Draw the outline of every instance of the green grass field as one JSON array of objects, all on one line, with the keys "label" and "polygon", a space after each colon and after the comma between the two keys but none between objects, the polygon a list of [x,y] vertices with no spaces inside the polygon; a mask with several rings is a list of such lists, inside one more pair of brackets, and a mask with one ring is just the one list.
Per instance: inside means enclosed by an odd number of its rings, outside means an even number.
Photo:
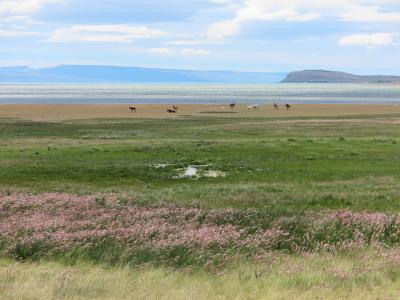
[{"label": "green grass field", "polygon": [[[54,251],[40,244],[36,250],[20,243],[11,250],[5,250],[11,242],[0,233],[0,248],[3,258],[0,264],[0,298],[9,299],[78,299],[93,298],[116,299],[126,298],[167,299],[257,299],[261,298],[288,299],[295,297],[307,299],[335,299],[339,298],[394,299],[399,294],[400,258],[396,253],[400,240],[397,224],[388,222],[382,230],[375,232],[371,222],[367,229],[357,223],[363,214],[384,213],[394,217],[400,208],[400,132],[399,115],[374,116],[273,118],[185,117],[178,119],[133,119],[87,120],[64,122],[37,122],[8,119],[0,120],[0,193],[4,195],[25,194],[41,194],[51,192],[84,195],[116,195],[119,203],[97,202],[95,209],[124,210],[130,207],[199,209],[209,226],[233,225],[250,235],[261,230],[272,230],[278,224],[299,241],[310,230],[316,231],[306,242],[277,243],[269,247],[258,263],[256,250],[238,248],[233,251],[213,246],[202,254],[210,256],[223,252],[224,262],[211,268],[204,262],[195,262],[186,250],[177,254],[175,249],[158,256],[156,265],[149,262],[154,255],[139,259],[114,245],[107,252],[79,250],[79,258],[71,259],[77,252]],[[343,210],[360,214],[351,226],[343,229],[341,221],[322,228],[306,223],[320,216]],[[359,250],[318,252],[320,242],[335,245],[346,241],[356,241],[359,232],[368,237]],[[189,165],[198,168],[199,178],[182,178],[182,174]],[[26,207],[17,207],[15,212],[27,217]],[[374,247],[374,240],[382,244],[378,251]],[[0,220],[10,216],[4,211],[0,215]],[[293,245],[302,247],[301,254],[296,252]],[[57,209],[46,205],[46,210]],[[26,262],[15,262],[15,257]]]},{"label": "green grass field", "polygon": [[[355,210],[396,211],[400,208],[399,196],[400,158],[399,154],[400,126],[389,123],[397,116],[381,116],[375,119],[360,117],[316,120],[308,123],[306,118],[298,120],[203,118],[172,120],[103,120],[62,123],[38,123],[4,120],[0,124],[0,185],[3,190],[36,192],[55,191],[78,193],[123,192],[137,196],[140,202],[147,204],[169,203],[214,208],[301,209],[349,208]],[[227,173],[226,178],[175,179],[181,168],[199,164],[203,170],[219,170]]]}]

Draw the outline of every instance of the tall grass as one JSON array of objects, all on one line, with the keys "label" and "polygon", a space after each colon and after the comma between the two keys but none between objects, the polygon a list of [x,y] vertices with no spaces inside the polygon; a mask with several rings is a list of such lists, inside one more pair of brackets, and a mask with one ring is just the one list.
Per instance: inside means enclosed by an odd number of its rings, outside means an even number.
[{"label": "tall grass", "polygon": [[54,263],[26,263],[22,264],[9,261],[0,261],[0,298],[5,299],[166,299],[368,299],[398,299],[400,276],[400,263],[398,254],[387,252],[384,257],[379,258],[367,252],[361,252],[354,256],[330,255],[296,256],[276,255],[260,260],[256,264],[240,263],[223,272],[210,272],[183,270],[178,271],[169,269],[144,267],[139,269],[102,268],[84,264],[68,267]]},{"label": "tall grass", "polygon": [[349,211],[300,212],[241,210],[226,209],[222,210],[176,207],[148,207],[126,204],[126,199],[117,195],[101,196],[78,196],[54,193],[37,195],[19,194],[0,194],[0,228],[1,254],[21,260],[48,258],[56,258],[71,263],[83,260],[115,265],[135,265],[148,264],[178,267],[204,267],[210,264],[222,267],[231,263],[238,257],[247,257],[251,259],[264,256],[277,251],[287,253],[328,252],[351,251],[372,247],[377,253],[388,247],[397,247],[400,243],[400,215],[380,213],[357,213]]}]

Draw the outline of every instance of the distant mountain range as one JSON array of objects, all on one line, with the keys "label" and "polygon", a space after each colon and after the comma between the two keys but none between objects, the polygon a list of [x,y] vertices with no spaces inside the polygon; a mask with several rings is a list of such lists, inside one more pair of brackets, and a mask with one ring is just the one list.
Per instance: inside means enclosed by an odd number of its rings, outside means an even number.
[{"label": "distant mountain range", "polygon": [[283,72],[279,73],[238,72],[228,71],[206,71],[184,70],[165,69],[132,67],[128,67],[81,65],[62,65],[54,67],[37,69],[26,67],[0,67],[0,83],[274,83],[279,82],[285,78],[287,74]]},{"label": "distant mountain range", "polygon": [[14,67],[0,67],[0,83],[279,83],[373,83],[400,82],[400,76],[388,76],[382,75],[364,76],[354,75],[349,73],[321,70],[312,70],[298,71],[289,73],[285,72],[245,72],[223,71],[204,71],[150,68],[134,67],[102,66],[90,65],[63,65],[59,66],[46,68]]},{"label": "distant mountain range", "polygon": [[385,83],[400,82],[400,76],[373,75],[361,76],[343,72],[339,72],[323,70],[306,70],[302,71],[298,71],[289,73],[285,79],[280,82],[285,83]]}]

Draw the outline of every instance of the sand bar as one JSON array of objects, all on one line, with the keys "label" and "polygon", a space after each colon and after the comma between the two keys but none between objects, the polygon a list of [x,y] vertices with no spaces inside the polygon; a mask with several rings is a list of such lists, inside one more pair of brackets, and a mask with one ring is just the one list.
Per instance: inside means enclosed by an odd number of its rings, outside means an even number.
[{"label": "sand bar", "polygon": [[294,105],[288,112],[285,107],[281,106],[277,112],[272,105],[263,105],[256,109],[249,109],[244,105],[239,105],[235,109],[231,109],[228,105],[191,105],[193,104],[179,105],[178,113],[174,114],[166,112],[172,107],[167,105],[135,105],[137,111],[132,113],[129,109],[129,105],[96,104],[90,105],[85,104],[79,105],[53,104],[49,105],[37,104],[20,105],[8,104],[0,105],[0,118],[8,118],[41,121],[58,121],[88,119],[119,118],[181,118],[186,116],[221,117],[290,117],[313,116],[329,116],[391,114],[400,114],[400,106],[396,105],[362,104],[302,104]]}]

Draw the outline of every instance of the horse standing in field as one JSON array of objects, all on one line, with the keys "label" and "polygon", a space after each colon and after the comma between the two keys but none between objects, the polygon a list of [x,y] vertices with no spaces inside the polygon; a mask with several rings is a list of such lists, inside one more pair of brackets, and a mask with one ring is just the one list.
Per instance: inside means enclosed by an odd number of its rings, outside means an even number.
[{"label": "horse standing in field", "polygon": [[291,105],[287,104],[285,105],[288,111],[289,110],[291,109]]},{"label": "horse standing in field", "polygon": [[236,105],[236,103],[232,103],[229,105],[231,109],[234,109]]},{"label": "horse standing in field", "polygon": [[130,111],[132,112],[136,112],[136,107],[129,107]]},{"label": "horse standing in field", "polygon": [[273,106],[274,104],[274,109],[277,110],[279,110],[279,108],[278,104],[274,103]]},{"label": "horse standing in field", "polygon": [[173,110],[178,111],[178,107],[175,105],[173,105]]}]

